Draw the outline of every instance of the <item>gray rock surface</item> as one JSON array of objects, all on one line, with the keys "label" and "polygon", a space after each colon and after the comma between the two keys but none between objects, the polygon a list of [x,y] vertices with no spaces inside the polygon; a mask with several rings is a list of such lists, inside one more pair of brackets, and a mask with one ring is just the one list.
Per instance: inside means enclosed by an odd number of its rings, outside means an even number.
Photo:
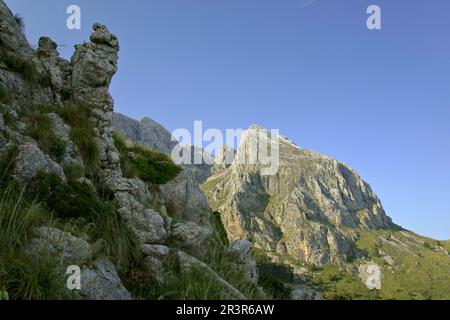
[{"label": "gray rock surface", "polygon": [[86,298],[92,300],[132,300],[131,294],[130,294],[123,285],[113,264],[108,259],[99,259],[94,264],[92,268],[86,268],[82,270],[81,277],[81,294]]},{"label": "gray rock surface", "polygon": [[57,114],[51,113],[47,116],[51,119],[53,132],[55,133],[55,136],[62,140],[66,144],[65,151],[63,156],[62,165],[65,166],[77,166],[83,168],[84,166],[83,161],[81,157],[78,149],[72,141],[70,137],[70,127],[64,123],[64,121]]},{"label": "gray rock surface", "polygon": [[55,173],[59,176],[65,181],[65,176],[63,170],[60,165],[55,162],[47,155],[42,152],[34,141],[28,140],[18,147],[18,154],[16,158],[16,165],[14,171],[14,175],[16,180],[21,183],[25,183],[30,181],[37,173],[41,171],[47,173]]},{"label": "gray rock surface", "polygon": [[12,13],[4,2],[3,0],[0,0],[0,55],[7,55],[17,53],[23,51],[30,52],[31,49],[20,27],[14,18]]},{"label": "gray rock surface", "polygon": [[187,250],[195,256],[200,258],[204,258],[208,253],[210,246],[210,242],[212,239],[212,229],[200,226],[193,222],[189,222],[185,224],[179,223],[172,226],[171,235],[171,242],[180,248]]},{"label": "gray rock surface", "polygon": [[76,265],[81,266],[90,261],[93,257],[93,253],[90,245],[85,241],[75,237],[70,234],[55,228],[47,227],[42,227],[35,229],[33,238],[26,250],[29,253],[35,255],[44,255],[49,254],[52,256],[57,256],[64,268],[70,265]]},{"label": "gray rock surface", "polygon": [[169,155],[174,147],[177,143],[176,141],[172,141],[172,137],[169,131],[168,131],[162,126],[150,118],[144,118],[139,121],[131,119],[119,113],[114,113],[113,118],[113,123],[114,129],[121,133],[123,136],[137,144],[140,144],[159,152]]},{"label": "gray rock surface", "polygon": [[163,263],[158,259],[151,256],[149,256],[144,259],[144,265],[146,269],[152,276],[155,281],[158,285],[163,285],[166,279],[165,280],[165,275]]},{"label": "gray rock surface", "polygon": [[358,270],[361,281],[366,285],[369,290],[375,290],[373,289],[381,290],[382,270],[380,266],[376,263],[371,261],[366,263],[359,266]]}]

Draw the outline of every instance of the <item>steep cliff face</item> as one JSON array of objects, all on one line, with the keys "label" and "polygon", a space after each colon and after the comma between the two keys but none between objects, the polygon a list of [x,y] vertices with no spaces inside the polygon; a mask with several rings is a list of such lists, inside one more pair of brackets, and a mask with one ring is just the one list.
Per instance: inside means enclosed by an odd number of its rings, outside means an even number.
[{"label": "steep cliff face", "polygon": [[257,126],[253,126],[243,134],[240,148],[232,165],[228,168],[220,167],[214,171],[218,174],[211,177],[203,186],[213,210],[220,212],[224,224],[230,239],[251,239],[258,248],[281,255],[288,255],[296,260],[319,265],[345,262],[356,254],[353,244],[357,237],[357,229],[381,229],[395,227],[386,215],[380,202],[367,183],[362,180],[359,175],[346,165],[336,160],[318,153],[302,149],[283,137],[279,136],[279,170],[273,175],[261,175],[262,164],[249,165],[237,160],[250,158],[249,150],[254,153],[260,152],[247,147],[259,141],[271,141],[270,132]]}]

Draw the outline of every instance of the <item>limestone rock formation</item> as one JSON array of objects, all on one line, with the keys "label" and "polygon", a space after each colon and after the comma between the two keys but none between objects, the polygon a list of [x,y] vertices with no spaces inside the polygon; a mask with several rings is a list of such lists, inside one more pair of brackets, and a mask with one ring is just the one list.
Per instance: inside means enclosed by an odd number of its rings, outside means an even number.
[{"label": "limestone rock formation", "polygon": [[15,176],[18,182],[25,183],[31,180],[37,173],[41,171],[47,173],[55,173],[65,180],[65,175],[63,170],[61,166],[54,161],[47,155],[42,152],[34,141],[28,140],[19,146],[15,169]]},{"label": "limestone rock formation", "polygon": [[[165,185],[159,187],[160,192],[159,196],[167,209],[182,219],[195,222],[201,225],[208,225],[211,212],[206,197],[198,185],[210,175],[210,165],[203,164],[201,165],[182,165],[183,169],[179,176]],[[137,121],[116,113],[113,117],[114,130],[115,130],[134,143],[142,145],[168,155],[170,155],[174,147],[178,145],[177,141],[173,141],[171,133],[166,129],[151,119],[145,117],[142,121]],[[188,148],[193,158],[195,152],[201,152],[196,147],[187,146],[182,149]]]},{"label": "limestone rock formation", "polygon": [[143,145],[156,151],[169,155],[177,143],[178,142],[173,141],[170,133],[162,126],[155,121],[149,118],[143,118],[142,120],[138,121],[129,118],[119,113],[114,113],[113,120],[114,129],[123,134],[123,136],[137,144]]},{"label": "limestone rock formation", "polygon": [[[281,255],[288,255],[299,261],[320,265],[331,263],[343,263],[356,254],[352,247],[359,229],[370,229],[389,228],[394,226],[385,213],[380,202],[368,184],[363,181],[356,172],[343,163],[319,153],[302,149],[283,136],[272,136],[269,131],[257,126],[253,126],[242,135],[242,141],[233,163],[226,171],[211,177],[203,186],[213,210],[221,213],[222,219],[230,240],[248,239],[253,241],[256,248]],[[271,142],[275,137],[279,142],[279,170],[273,175],[263,175],[260,171],[268,165],[257,161],[249,163],[242,161],[260,153],[260,146]]]},{"label": "limestone rock formation", "polygon": [[181,223],[173,224],[171,232],[171,240],[177,247],[185,249],[192,253],[196,256],[202,258],[206,256],[208,252],[212,238],[212,233],[211,229],[200,226],[193,222],[189,222],[185,224]]}]

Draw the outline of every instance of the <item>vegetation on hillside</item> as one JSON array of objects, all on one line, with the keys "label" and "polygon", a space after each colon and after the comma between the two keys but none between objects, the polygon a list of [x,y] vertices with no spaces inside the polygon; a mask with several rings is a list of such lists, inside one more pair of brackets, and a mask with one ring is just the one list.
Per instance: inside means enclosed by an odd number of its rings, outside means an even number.
[{"label": "vegetation on hillside", "polygon": [[86,171],[87,174],[92,175],[96,172],[100,162],[100,151],[92,121],[93,114],[91,108],[84,104],[68,103],[65,107],[58,111],[63,120],[70,126],[70,138],[77,147],[83,160]]},{"label": "vegetation on hillside", "polygon": [[69,299],[75,297],[65,289],[64,274],[58,271],[56,257],[45,255],[38,256],[26,254],[24,249],[29,239],[32,228],[49,219],[48,212],[36,202],[28,200],[24,193],[24,189],[15,183],[11,176],[14,166],[15,154],[13,149],[10,153],[0,159],[0,287],[0,299]]},{"label": "vegetation on hillside", "polygon": [[175,165],[172,161],[169,156],[152,150],[139,145],[128,146],[124,140],[119,134],[115,133],[114,138],[115,144],[121,156],[121,163],[124,176],[131,178],[137,177],[146,182],[159,185],[167,183],[177,177],[182,170],[180,166]]}]

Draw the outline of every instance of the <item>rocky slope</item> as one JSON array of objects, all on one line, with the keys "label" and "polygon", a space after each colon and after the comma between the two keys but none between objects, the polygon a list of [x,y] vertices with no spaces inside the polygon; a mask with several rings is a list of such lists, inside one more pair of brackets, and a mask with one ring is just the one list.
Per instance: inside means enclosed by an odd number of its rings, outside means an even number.
[{"label": "rocky slope", "polygon": [[[241,144],[236,152],[226,146],[218,156],[212,170],[213,175],[201,186],[208,198],[212,210],[220,213],[229,240],[249,239],[264,256],[269,257],[272,262],[286,267],[287,273],[293,273],[292,277],[288,277],[287,283],[298,281],[303,284],[301,288],[293,287],[293,297],[305,297],[305,283],[312,280],[328,298],[374,298],[358,278],[358,268],[369,260],[376,261],[383,270],[385,285],[377,298],[449,298],[445,288],[450,284],[450,254],[443,243],[420,237],[395,225],[385,212],[379,200],[368,184],[353,170],[345,164],[322,154],[300,148],[288,139],[280,135],[275,136],[269,131],[258,126],[253,126],[243,133]],[[247,165],[251,153],[259,155],[260,141],[263,146],[274,140],[279,142],[279,170],[273,175],[264,175],[261,170],[269,166],[258,161]],[[415,285],[415,281],[422,281],[422,287]],[[233,162],[223,161],[228,156]],[[427,285],[425,279],[433,283]],[[329,277],[335,277],[330,282]]]},{"label": "rocky slope", "polygon": [[[5,201],[19,186],[25,189],[23,201],[18,190],[11,198],[41,217],[23,222],[31,230],[13,229],[13,235],[22,238],[17,248],[8,246],[12,236],[3,233],[11,230],[0,228],[0,245],[5,247],[0,258],[0,289],[17,298],[28,298],[37,292],[59,292],[57,298],[66,297],[65,280],[57,282],[68,266],[75,263],[82,269],[81,291],[76,293],[87,299],[130,299],[135,292],[138,298],[156,298],[172,293],[173,297],[195,298],[200,296],[243,299],[259,293],[255,281],[255,268],[251,263],[251,249],[247,246],[242,247],[242,263],[228,257],[227,248],[216,236],[216,231],[210,223],[211,213],[206,198],[199,188],[199,182],[206,178],[209,167],[184,166],[179,171],[166,155],[173,144],[164,129],[149,119],[137,123],[113,113],[114,101],[109,92],[109,86],[118,68],[119,40],[104,25],[94,24],[90,41],[76,46],[71,60],[67,61],[59,57],[56,43],[47,37],[40,38],[38,49],[32,49],[23,35],[19,20],[15,18],[4,2],[0,0],[0,152],[3,168],[1,184],[0,226],[10,218],[19,223],[22,216],[13,214]],[[47,268],[39,274],[51,273],[56,288],[39,288],[27,295],[10,286],[12,273],[26,263],[7,265],[7,261],[21,261],[20,259],[33,262],[38,269]],[[114,135],[113,120],[118,129],[134,140],[134,144],[122,145],[120,139]],[[193,286],[189,282],[198,272],[203,280]],[[126,177],[123,170],[124,161],[128,161],[128,171]],[[163,289],[171,286],[180,286],[176,292]],[[242,270],[253,277],[241,276]],[[76,236],[62,229],[73,230]],[[39,205],[34,202],[33,197],[38,197]],[[49,298],[38,294],[35,298]]]}]

